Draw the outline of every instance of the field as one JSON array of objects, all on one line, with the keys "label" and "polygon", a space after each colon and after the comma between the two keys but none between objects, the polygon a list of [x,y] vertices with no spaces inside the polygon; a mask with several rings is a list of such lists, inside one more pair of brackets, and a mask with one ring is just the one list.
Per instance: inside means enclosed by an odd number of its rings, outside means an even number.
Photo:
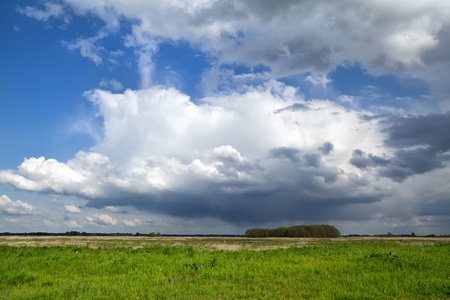
[{"label": "field", "polygon": [[213,238],[127,237],[50,237],[9,236],[0,238],[0,299],[237,299],[450,299],[450,238],[349,238],[325,239],[291,238],[276,238],[254,239],[217,237]]}]

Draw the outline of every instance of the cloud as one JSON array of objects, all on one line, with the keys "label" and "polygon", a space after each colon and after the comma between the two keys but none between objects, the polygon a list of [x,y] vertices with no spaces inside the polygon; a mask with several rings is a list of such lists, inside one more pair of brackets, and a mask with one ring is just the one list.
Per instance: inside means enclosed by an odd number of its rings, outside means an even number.
[{"label": "cloud", "polygon": [[109,212],[116,213],[120,211],[121,210],[117,207],[113,206],[105,206],[104,209],[105,210]]},{"label": "cloud", "polygon": [[438,168],[444,168],[446,161],[450,160],[450,156],[448,152],[450,149],[450,133],[444,128],[450,128],[450,113],[444,114],[431,114],[423,116],[393,116],[382,122],[385,127],[382,131],[387,134],[384,144],[388,147],[396,149],[390,158],[383,154],[383,157],[364,152],[359,149],[354,150],[351,158],[350,163],[360,169],[365,169],[371,167],[376,168],[380,176],[388,177],[395,181],[400,182],[413,175],[426,173]]},{"label": "cloud", "polygon": [[59,225],[55,222],[51,220],[45,219],[42,221],[46,226],[53,227],[57,226]]},{"label": "cloud", "polygon": [[25,215],[30,215],[34,213],[34,207],[29,204],[23,202],[19,200],[13,202],[8,196],[4,195],[1,196],[0,197],[0,211],[4,214],[16,216]]},{"label": "cloud", "polygon": [[105,226],[113,226],[118,224],[118,220],[113,218],[110,216],[106,214],[103,214],[99,215],[95,214],[94,216],[90,217],[91,216],[86,216],[84,219],[85,222],[92,225]]},{"label": "cloud", "polygon": [[70,213],[71,214],[76,213],[80,213],[82,210],[78,207],[74,205],[64,205],[64,206],[66,213]]},{"label": "cloud", "polygon": [[333,144],[329,142],[325,142],[322,146],[318,148],[319,152],[324,155],[328,155],[331,154],[334,148]]},{"label": "cloud", "polygon": [[323,75],[309,75],[304,79],[309,82],[310,82],[314,85],[320,85],[325,88],[327,84],[331,83],[332,81],[332,80]]},{"label": "cloud", "polygon": [[95,38],[89,38],[85,39],[79,38],[74,41],[70,42],[64,41],[62,43],[63,46],[70,50],[80,50],[81,56],[91,59],[96,65],[100,65],[103,61],[102,54],[104,51],[104,47],[97,45],[99,39]]},{"label": "cloud", "polygon": [[450,150],[450,132],[445,128],[450,128],[450,113],[446,113],[444,114],[431,114],[420,116],[408,116],[404,117],[400,116],[393,116],[386,122],[387,128],[383,130],[389,135],[385,141],[386,145],[395,148],[425,146],[436,152],[445,152]]},{"label": "cloud", "polygon": [[124,219],[123,218],[122,223],[125,225],[129,227],[135,227],[142,223],[139,219],[130,220]]},{"label": "cloud", "polygon": [[355,98],[355,97],[347,95],[342,95],[338,97],[338,101],[345,103],[350,103],[350,104],[354,102]]},{"label": "cloud", "polygon": [[371,154],[368,154],[363,151],[359,149],[355,149],[352,154],[352,157],[349,162],[353,165],[361,169],[365,169],[369,167],[376,166],[385,166],[389,164],[390,163],[389,159],[388,159]]},{"label": "cloud", "polygon": [[43,3],[44,8],[43,10],[28,6],[24,8],[17,6],[17,11],[22,14],[40,21],[47,21],[51,18],[63,19],[65,23],[70,23],[70,18],[65,14],[64,7],[61,5],[54,3],[48,1]]},{"label": "cloud", "polygon": [[[87,152],[81,151],[72,159],[65,163],[43,158],[26,158],[17,170],[0,170],[0,181],[15,188],[50,194],[78,196],[89,201],[84,206],[119,213],[119,206],[133,206],[139,210],[176,217],[191,218],[212,218],[235,224],[307,220],[314,222],[325,220],[352,220],[375,219],[385,208],[376,204],[404,193],[403,188],[416,176],[446,169],[449,148],[446,128],[449,116],[438,114],[422,116],[373,116],[369,113],[350,110],[332,102],[324,100],[304,101],[283,84],[267,82],[244,93],[206,97],[195,104],[185,95],[175,89],[156,86],[143,90],[128,90],[116,94],[103,90],[95,90],[85,94],[97,108],[103,122],[104,138]],[[86,217],[83,221],[91,225],[110,226],[121,224],[132,226],[134,221],[119,220],[105,214]],[[414,200],[418,211],[434,212],[434,206],[420,205],[420,200]],[[66,211],[74,213],[77,207],[67,206]],[[377,207],[371,212],[366,207]]]},{"label": "cloud", "polygon": [[108,81],[108,80],[102,78],[102,79],[99,84],[99,87],[106,89],[110,89],[115,92],[120,91],[122,91],[124,88],[122,84],[116,80],[114,79]]},{"label": "cloud", "polygon": [[80,225],[74,220],[68,220],[63,223],[70,227],[75,228],[80,228],[84,227]]},{"label": "cloud", "polygon": [[130,4],[117,0],[109,1],[107,5],[100,1],[76,0],[65,0],[79,14],[95,14],[106,22],[106,27],[115,28],[120,26],[119,17],[134,21],[125,43],[136,50],[143,88],[151,87],[153,63],[152,57],[161,42],[174,41],[186,41],[216,59],[217,65],[242,64],[252,67],[264,65],[270,68],[272,75],[276,78],[302,73],[311,72],[307,80],[317,84],[326,85],[329,81],[325,75],[339,65],[348,62],[357,62],[374,74],[413,71],[415,76],[434,82],[441,82],[439,89],[446,88],[439,77],[444,78],[445,66],[448,61],[447,45],[450,26],[448,11],[450,4],[437,0],[409,2],[405,0],[393,2],[373,0],[355,4],[353,0],[339,1],[285,1],[274,4],[269,1],[204,1],[194,2],[166,1],[162,2],[134,1]]},{"label": "cloud", "polygon": [[[347,214],[342,208],[349,204],[378,202],[387,193],[378,191],[377,183],[371,185],[355,179],[354,168],[349,162],[353,149],[368,149],[381,152],[377,147],[383,141],[375,122],[361,121],[361,114],[342,107],[330,101],[318,100],[306,102],[281,83],[266,83],[244,93],[209,97],[200,100],[199,104],[192,103],[189,97],[172,88],[153,87],[148,89],[115,94],[100,89],[85,94],[98,109],[104,121],[104,138],[88,152],[81,151],[72,159],[65,163],[41,157],[25,159],[16,172],[11,170],[0,170],[0,182],[14,187],[42,193],[77,196],[88,200],[86,207],[102,208],[113,211],[110,207],[130,205],[143,210],[191,218],[213,217],[228,222],[240,222],[270,220],[324,218],[334,216],[340,218]],[[85,218],[87,223],[107,225],[117,222],[103,215]],[[322,213],[311,214],[314,209]]]},{"label": "cloud", "polygon": [[286,107],[280,108],[282,109],[277,109],[277,110],[273,112],[278,113],[288,110],[286,111],[306,111],[310,109],[306,104],[299,103],[295,103],[295,104],[290,105]]},{"label": "cloud", "polygon": [[[65,162],[43,157],[27,157],[16,170],[0,170],[0,183],[22,190],[51,195],[74,196],[87,200],[86,209],[103,209],[117,218],[103,214],[84,217],[84,224],[104,226],[139,226],[139,221],[118,218],[122,206],[131,206],[150,213],[185,218],[217,219],[234,224],[332,220],[346,222],[383,219],[396,224],[430,224],[439,220],[437,213],[445,209],[449,187],[442,178],[448,178],[449,140],[449,114],[410,115],[376,115],[359,107],[363,102],[374,111],[388,110],[377,105],[390,95],[372,85],[357,95],[334,95],[339,103],[319,99],[307,101],[300,95],[303,91],[283,83],[302,78],[301,84],[323,86],[327,96],[335,94],[329,74],[340,65],[357,65],[372,75],[391,74],[423,79],[433,88],[433,97],[422,101],[437,101],[442,111],[447,111],[450,32],[449,3],[437,0],[423,1],[320,1],[193,1],[108,1],[66,0],[57,3],[45,2],[40,8],[17,8],[18,12],[38,20],[65,19],[70,11],[78,16],[99,16],[106,24],[92,37],[78,37],[62,43],[68,50],[75,50],[98,65],[125,55],[122,50],[108,51],[113,34],[121,35],[123,45],[135,53],[142,90],[125,90],[119,81],[102,79],[97,90],[84,93],[97,111],[104,133],[98,134],[91,123],[81,122],[73,126],[92,132],[96,144]],[[210,66],[201,71],[205,97],[194,101],[177,89],[154,86],[155,56],[163,43],[175,44],[180,41],[203,53]],[[66,213],[76,213],[80,207],[65,205]],[[66,226],[79,227],[80,221],[66,219]]]}]

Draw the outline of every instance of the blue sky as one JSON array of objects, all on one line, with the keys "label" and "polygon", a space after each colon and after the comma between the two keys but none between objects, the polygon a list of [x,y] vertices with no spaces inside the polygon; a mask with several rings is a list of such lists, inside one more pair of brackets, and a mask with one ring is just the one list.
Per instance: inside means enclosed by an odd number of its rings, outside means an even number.
[{"label": "blue sky", "polygon": [[335,225],[343,233],[386,233],[448,234],[450,222],[450,190],[448,161],[450,157],[450,91],[448,86],[450,31],[449,5],[440,1],[368,1],[356,4],[352,1],[205,1],[201,2],[163,1],[110,1],[106,4],[94,1],[18,1],[1,1],[0,36],[0,231],[18,232],[49,231],[200,233],[242,233],[248,228],[324,223]]}]

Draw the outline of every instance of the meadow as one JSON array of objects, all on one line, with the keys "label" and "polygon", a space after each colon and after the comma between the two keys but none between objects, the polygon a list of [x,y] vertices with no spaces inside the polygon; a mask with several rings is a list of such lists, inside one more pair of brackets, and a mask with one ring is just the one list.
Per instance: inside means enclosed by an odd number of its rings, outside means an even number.
[{"label": "meadow", "polygon": [[237,238],[165,238],[127,237],[123,238],[69,237],[0,237],[0,299],[450,299],[450,239],[442,238],[357,238],[343,239],[271,238],[259,239]]}]

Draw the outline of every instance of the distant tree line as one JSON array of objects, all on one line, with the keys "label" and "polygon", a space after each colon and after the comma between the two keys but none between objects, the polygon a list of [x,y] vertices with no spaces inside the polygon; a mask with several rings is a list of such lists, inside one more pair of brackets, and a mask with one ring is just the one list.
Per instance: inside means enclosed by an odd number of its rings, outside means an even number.
[{"label": "distant tree line", "polygon": [[245,233],[246,237],[310,237],[330,237],[328,238],[340,237],[340,232],[334,226],[323,224],[321,225],[300,225],[288,227],[281,227],[274,229],[268,229],[258,228],[248,229]]},{"label": "distant tree line", "polygon": [[1,231],[0,236],[6,236],[10,235],[19,236],[146,236],[149,234],[140,233],[138,232],[134,234],[132,233],[91,233],[87,232],[71,231],[66,231],[65,233],[61,232],[62,233],[40,232],[32,232],[18,233],[2,232]]},{"label": "distant tree line", "polygon": [[[248,229],[245,234],[246,237],[337,237],[341,236],[339,231],[335,227],[328,225],[298,225],[300,226],[282,227],[275,229],[261,229],[257,228],[253,229]],[[72,231],[68,231],[66,232],[57,233],[45,232],[26,232],[22,233],[0,232],[0,236],[128,236],[173,237],[243,237],[243,235],[235,234],[160,234],[159,232],[141,233],[95,233]],[[450,234],[442,235],[430,234],[423,236],[419,236],[414,233],[408,234],[393,234],[389,232],[386,234],[370,235],[366,234],[362,235],[356,234],[350,234],[345,236],[350,237],[367,237],[371,236],[378,237],[427,237],[431,238],[436,237],[450,237]]]},{"label": "distant tree line", "polygon": [[73,231],[67,231],[65,232],[56,233],[48,232],[26,232],[18,233],[4,232],[0,232],[0,236],[141,236],[158,237],[162,236],[171,237],[243,237],[243,235],[233,234],[162,234],[158,232],[142,233],[138,232],[134,233],[96,233]]}]

